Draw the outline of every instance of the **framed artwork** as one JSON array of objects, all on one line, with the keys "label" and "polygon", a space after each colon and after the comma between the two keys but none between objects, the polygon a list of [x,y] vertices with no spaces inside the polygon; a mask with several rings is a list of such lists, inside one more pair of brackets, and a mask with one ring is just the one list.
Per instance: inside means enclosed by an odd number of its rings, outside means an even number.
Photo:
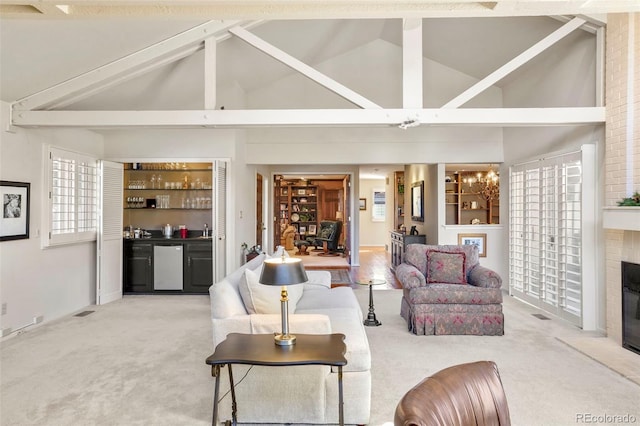
[{"label": "framed artwork", "polygon": [[298,189],[297,193],[299,194],[297,195],[306,195],[306,190],[304,189]]},{"label": "framed artwork", "polygon": [[299,233],[302,234],[306,234],[306,226],[300,226],[299,229]]},{"label": "framed artwork", "polygon": [[2,200],[2,206],[3,210],[0,219],[0,241],[5,241],[23,239],[29,239],[30,183],[15,182],[7,181],[0,181],[0,196]]},{"label": "framed artwork", "polygon": [[478,246],[479,250],[479,257],[486,257],[486,234],[482,234],[458,234],[458,244],[463,245],[474,245]]},{"label": "framed artwork", "polygon": [[424,181],[420,181],[412,184],[411,193],[411,217],[413,221],[424,222],[424,212],[423,208],[424,190]]},{"label": "framed artwork", "polygon": [[316,235],[317,230],[317,226],[314,224],[310,225],[309,224],[309,229],[308,234],[311,235]]},{"label": "framed artwork", "polygon": [[366,210],[366,198],[359,198],[359,210]]}]

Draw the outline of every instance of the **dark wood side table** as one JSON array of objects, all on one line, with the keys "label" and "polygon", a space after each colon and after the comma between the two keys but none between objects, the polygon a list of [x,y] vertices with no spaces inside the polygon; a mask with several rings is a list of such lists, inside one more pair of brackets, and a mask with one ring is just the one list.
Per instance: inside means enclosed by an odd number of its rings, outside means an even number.
[{"label": "dark wood side table", "polygon": [[211,374],[216,378],[213,405],[213,414],[212,425],[216,425],[218,414],[220,368],[227,364],[229,370],[230,390],[232,401],[232,420],[233,426],[237,424],[236,400],[232,369],[232,364],[240,364],[270,366],[321,365],[338,366],[339,414],[339,424],[344,426],[343,401],[342,367],[348,363],[344,356],[346,349],[344,334],[323,334],[319,335],[301,334],[296,334],[296,344],[291,346],[279,346],[274,344],[274,334],[248,334],[232,333],[227,335],[226,339],[217,345],[213,354],[206,359],[206,363],[212,367]]}]

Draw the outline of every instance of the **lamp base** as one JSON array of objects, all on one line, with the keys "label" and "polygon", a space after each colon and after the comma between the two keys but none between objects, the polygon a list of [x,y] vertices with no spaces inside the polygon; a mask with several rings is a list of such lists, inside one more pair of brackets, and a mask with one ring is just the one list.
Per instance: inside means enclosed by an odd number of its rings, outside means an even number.
[{"label": "lamp base", "polygon": [[294,335],[290,335],[276,334],[274,338],[274,341],[276,345],[283,346],[290,346],[295,344],[296,340],[296,336]]}]

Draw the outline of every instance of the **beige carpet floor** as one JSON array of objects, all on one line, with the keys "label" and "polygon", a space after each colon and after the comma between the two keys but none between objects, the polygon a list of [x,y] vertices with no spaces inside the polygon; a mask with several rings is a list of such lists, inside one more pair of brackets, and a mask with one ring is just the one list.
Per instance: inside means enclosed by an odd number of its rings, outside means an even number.
[{"label": "beige carpet floor", "polygon": [[[95,312],[84,317],[71,316],[26,331],[0,343],[0,422],[3,426],[52,425],[206,425],[211,423],[211,401],[214,381],[204,360],[212,351],[208,296],[139,296],[135,295],[103,306],[87,307]],[[366,328],[372,353],[372,398],[371,425],[390,425],[397,402],[404,393],[423,378],[450,365],[484,359],[495,360],[501,373],[514,426],[580,425],[579,416],[634,416],[636,424],[640,422],[640,386],[561,341],[590,336],[557,320],[541,321],[532,316],[537,310],[507,297],[505,301],[506,335],[501,337],[455,336],[415,336],[407,332],[404,321],[398,316],[401,290],[375,290],[374,297],[377,316],[383,326]],[[357,288],[356,293],[364,313],[368,306],[368,291]]]}]

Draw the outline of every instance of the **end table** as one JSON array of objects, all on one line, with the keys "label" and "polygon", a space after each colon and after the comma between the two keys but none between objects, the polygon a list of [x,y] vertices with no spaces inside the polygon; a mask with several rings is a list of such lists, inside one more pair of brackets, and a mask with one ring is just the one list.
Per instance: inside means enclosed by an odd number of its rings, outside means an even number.
[{"label": "end table", "polygon": [[372,289],[374,285],[381,285],[386,283],[386,281],[382,279],[371,279],[369,280],[361,281],[357,281],[357,284],[361,285],[365,285],[369,287],[369,309],[367,317],[362,323],[366,326],[380,326],[381,322],[377,320],[374,309],[373,297],[373,293]]},{"label": "end table", "polygon": [[225,425],[237,425],[237,408],[234,382],[232,368],[232,364],[271,366],[325,365],[338,367],[338,403],[339,425],[344,426],[343,374],[342,369],[348,363],[344,356],[346,352],[345,335],[340,333],[315,335],[305,334],[296,334],[296,344],[291,346],[283,346],[275,345],[273,334],[252,334],[230,333],[226,338],[216,346],[214,353],[206,359],[206,364],[211,365],[212,376],[216,378],[213,403],[213,412],[212,425],[218,425],[218,411],[220,370],[225,364],[228,368],[232,404],[232,421],[225,421]]}]

